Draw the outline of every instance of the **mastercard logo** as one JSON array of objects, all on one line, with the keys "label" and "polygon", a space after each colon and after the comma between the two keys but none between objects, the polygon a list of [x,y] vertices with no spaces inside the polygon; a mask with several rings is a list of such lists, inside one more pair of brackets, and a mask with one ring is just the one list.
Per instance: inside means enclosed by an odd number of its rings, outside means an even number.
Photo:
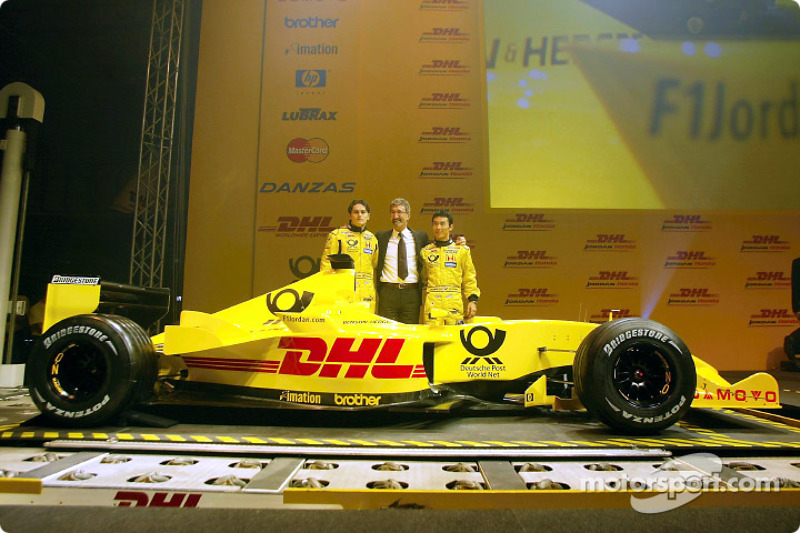
[{"label": "mastercard logo", "polygon": [[288,143],[287,148],[287,155],[290,160],[297,163],[309,162],[316,163],[320,162],[326,159],[329,153],[329,146],[325,140],[318,138],[309,139],[299,138],[295,138]]}]

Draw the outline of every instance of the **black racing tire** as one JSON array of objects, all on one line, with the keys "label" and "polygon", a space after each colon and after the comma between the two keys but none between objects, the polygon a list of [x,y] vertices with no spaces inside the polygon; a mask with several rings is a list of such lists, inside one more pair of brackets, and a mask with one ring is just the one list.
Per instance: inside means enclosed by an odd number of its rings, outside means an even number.
[{"label": "black racing tire", "polygon": [[114,315],[75,315],[55,324],[36,342],[27,365],[28,384],[33,401],[48,420],[61,426],[78,427],[89,427],[103,424],[132,404],[145,400],[152,393],[158,370],[157,356],[150,339],[139,325],[127,318]]},{"label": "black racing tire", "polygon": [[654,321],[638,318],[625,318],[600,325],[585,338],[578,348],[573,364],[574,384],[578,397],[591,415],[612,428],[630,434],[646,435],[656,433],[676,423],[690,408],[696,389],[696,371],[691,353],[683,342],[672,330]]}]

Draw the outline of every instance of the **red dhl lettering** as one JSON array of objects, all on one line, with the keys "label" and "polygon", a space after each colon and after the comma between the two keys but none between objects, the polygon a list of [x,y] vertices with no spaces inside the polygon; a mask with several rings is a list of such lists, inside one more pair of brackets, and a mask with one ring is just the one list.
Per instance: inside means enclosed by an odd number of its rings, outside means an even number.
[{"label": "red dhl lettering", "polygon": [[516,219],[513,221],[519,223],[540,222],[547,222],[545,219],[544,214],[516,214]]},{"label": "red dhl lettering", "polygon": [[699,260],[706,259],[704,251],[677,251],[677,259],[682,261],[687,260]]},{"label": "red dhl lettering", "polygon": [[701,289],[697,288],[693,289],[687,288],[679,289],[679,297],[685,298],[710,297],[715,295],[710,294],[708,289]]},{"label": "red dhl lettering", "polygon": [[756,273],[756,279],[760,281],[771,281],[776,280],[780,281],[789,280],[789,278],[784,277],[784,272],[760,272],[760,271]]},{"label": "red dhl lettering", "polygon": [[759,314],[752,316],[755,318],[793,318],[793,316],[788,310],[784,309],[762,309]]},{"label": "red dhl lettering", "polygon": [[278,224],[277,232],[308,232],[312,233],[319,232],[328,232],[333,230],[334,228],[331,224],[332,217],[312,216],[297,217],[293,216],[282,216],[278,218]]},{"label": "red dhl lettering", "polygon": [[531,250],[529,251],[521,250],[517,252],[517,256],[510,256],[506,259],[525,260],[545,259],[549,257],[547,257],[546,251],[542,250]]},{"label": "red dhl lettering", "polygon": [[432,133],[435,135],[462,135],[461,128],[459,127],[437,127],[432,127]]},{"label": "red dhl lettering", "polygon": [[[777,394],[773,391],[764,391],[736,389],[737,390],[725,389],[718,389],[716,392],[716,400],[729,402],[733,401],[740,402],[746,402],[750,396],[754,401],[759,401],[762,396],[765,402],[770,403],[777,403]],[[702,399],[711,399],[708,393]],[[695,396],[697,399],[697,394]]]},{"label": "red dhl lettering", "polygon": [[434,198],[434,206],[439,207],[455,206],[459,206],[464,205],[463,198]]},{"label": "red dhl lettering", "polygon": [[[335,378],[341,377],[353,379],[364,379],[368,373],[375,379],[410,379],[415,365],[398,365],[396,362],[405,340],[401,339],[362,339],[357,349],[352,349],[356,338],[337,338],[330,349],[323,338],[283,337],[278,348],[287,350],[279,369],[278,374],[305,376],[319,375],[320,377]],[[344,375],[340,376],[344,368]]]},{"label": "red dhl lettering", "polygon": [[597,279],[602,280],[629,280],[628,273],[627,271],[600,271]]},{"label": "red dhl lettering", "polygon": [[626,242],[625,238],[625,234],[597,234],[597,238],[595,242],[608,243],[621,243]]},{"label": "red dhl lettering", "polygon": [[672,223],[682,224],[702,223],[701,215],[674,215]]},{"label": "red dhl lettering", "polygon": [[534,288],[532,289],[520,288],[518,294],[512,294],[508,296],[513,297],[531,297],[544,296],[548,295],[548,290],[545,288]]},{"label": "red dhl lettering", "polygon": [[460,28],[454,28],[433,28],[433,35],[460,35]]},{"label": "red dhl lettering", "polygon": [[173,492],[157,492],[152,495],[152,499],[146,492],[132,491],[118,491],[115,496],[114,499],[119,507],[137,506],[146,507],[179,507],[190,508],[197,507],[202,495],[200,494]]},{"label": "red dhl lettering", "polygon": [[755,244],[761,244],[780,243],[780,235],[753,235],[751,242]]},{"label": "red dhl lettering", "polygon": [[461,68],[460,60],[432,60],[432,68]]},{"label": "red dhl lettering", "polygon": [[462,170],[462,162],[444,162],[435,161],[433,164],[433,170]]},{"label": "red dhl lettering", "polygon": [[432,93],[432,101],[461,101],[460,93]]}]

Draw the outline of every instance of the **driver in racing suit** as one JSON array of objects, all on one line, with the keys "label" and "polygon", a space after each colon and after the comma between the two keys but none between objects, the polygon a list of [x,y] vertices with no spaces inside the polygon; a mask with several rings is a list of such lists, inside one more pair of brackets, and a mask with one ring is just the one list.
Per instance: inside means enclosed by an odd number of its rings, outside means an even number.
[{"label": "driver in racing suit", "polygon": [[371,313],[375,308],[375,288],[373,280],[373,274],[378,262],[377,241],[374,234],[365,229],[370,216],[370,208],[366,201],[359,199],[351,202],[348,209],[350,219],[347,226],[335,229],[328,235],[320,263],[320,271],[330,270],[331,266],[328,254],[346,253],[354,259],[356,278],[356,293],[358,301],[364,301],[369,302]]},{"label": "driver in racing suit", "polygon": [[[449,236],[454,226],[452,216],[447,210],[436,211],[432,218],[434,241],[422,249],[420,253],[422,268],[422,280],[426,289],[424,308],[424,319],[427,324],[435,324],[436,320],[430,317],[430,309],[439,309],[450,313],[445,319],[445,324],[456,324],[477,314],[477,303],[480,296],[480,291],[477,285],[476,274],[469,247],[454,243]],[[464,300],[468,301],[465,313]]]}]

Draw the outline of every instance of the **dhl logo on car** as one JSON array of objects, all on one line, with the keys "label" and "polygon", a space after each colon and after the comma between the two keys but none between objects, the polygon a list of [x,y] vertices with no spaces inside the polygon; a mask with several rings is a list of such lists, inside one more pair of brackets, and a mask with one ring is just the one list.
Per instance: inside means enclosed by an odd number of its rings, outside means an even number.
[{"label": "dhl logo on car", "polygon": [[373,338],[362,339],[358,347],[353,349],[356,338],[336,338],[329,350],[326,339],[311,337],[285,337],[280,340],[279,349],[286,350],[281,360],[262,360],[184,356],[184,360],[189,368],[267,373],[296,376],[316,376],[326,378],[362,379],[369,377],[376,379],[396,379],[425,378],[424,365],[397,364],[397,360],[406,339],[392,338],[387,339]]}]

